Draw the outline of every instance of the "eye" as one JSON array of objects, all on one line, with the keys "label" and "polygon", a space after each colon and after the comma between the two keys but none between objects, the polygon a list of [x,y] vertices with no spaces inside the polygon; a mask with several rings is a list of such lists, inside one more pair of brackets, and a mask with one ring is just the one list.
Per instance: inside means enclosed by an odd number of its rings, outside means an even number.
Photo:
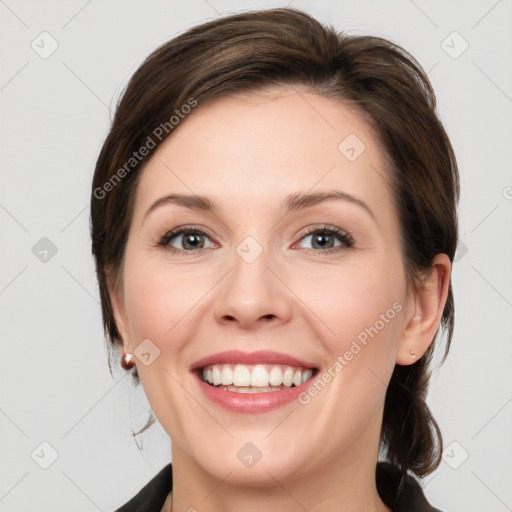
[{"label": "eye", "polygon": [[205,249],[205,239],[209,239],[209,236],[203,231],[195,228],[181,227],[170,231],[161,238],[158,244],[159,246],[168,248],[174,252],[191,252]]},{"label": "eye", "polygon": [[[310,239],[313,246],[313,249],[305,248],[308,252],[312,250],[316,252],[323,252],[330,253],[345,248],[351,248],[354,244],[354,240],[350,233],[333,226],[322,226],[324,227],[313,229],[300,239],[303,241],[309,239]],[[339,242],[336,246],[336,239]]]},{"label": "eye", "polygon": [[[157,245],[168,249],[172,252],[181,253],[192,253],[206,249],[206,240],[211,240],[207,233],[199,229],[184,226],[172,230],[166,233],[160,240]],[[323,226],[323,227],[312,229],[301,238],[301,242],[310,238],[313,248],[303,248],[308,252],[310,251],[328,253],[352,247],[355,243],[351,234],[339,228],[332,226]]]}]

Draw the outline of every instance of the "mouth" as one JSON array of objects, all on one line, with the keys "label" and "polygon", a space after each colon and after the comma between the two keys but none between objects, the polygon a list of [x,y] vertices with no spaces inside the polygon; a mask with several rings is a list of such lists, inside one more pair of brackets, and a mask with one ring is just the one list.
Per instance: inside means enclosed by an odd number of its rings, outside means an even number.
[{"label": "mouth", "polygon": [[319,367],[305,360],[301,360],[289,355],[271,351],[262,350],[250,353],[237,350],[232,350],[211,355],[195,362],[189,369],[195,376],[199,389],[207,399],[215,405],[233,413],[246,414],[266,413],[294,402],[319,374]]},{"label": "mouth", "polygon": [[225,363],[223,364],[211,364],[198,369],[198,376],[203,382],[212,387],[220,390],[246,394],[276,392],[292,389],[306,383],[314,377],[318,371],[318,368],[280,364],[267,364],[263,363],[255,364],[235,364]]},{"label": "mouth", "polygon": [[250,353],[234,350],[219,353],[203,358],[192,365],[190,370],[195,373],[200,381],[217,392],[222,391],[243,394],[257,394],[288,391],[306,384],[317,375],[319,369],[313,364],[286,354],[262,350]]}]

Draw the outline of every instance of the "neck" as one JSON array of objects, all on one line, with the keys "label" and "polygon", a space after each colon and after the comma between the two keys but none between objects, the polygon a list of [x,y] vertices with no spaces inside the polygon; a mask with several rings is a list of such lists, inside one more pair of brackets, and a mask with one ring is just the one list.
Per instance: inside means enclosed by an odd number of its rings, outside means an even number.
[{"label": "neck", "polygon": [[[326,512],[390,512],[382,501],[376,489],[375,472],[377,461],[377,449],[372,457],[336,456],[316,471],[312,470],[297,472],[292,476],[273,475],[271,471],[262,470],[256,477],[259,483],[252,484],[237,477],[234,471],[226,471],[226,476],[220,479],[213,476],[177,447],[173,446],[173,486],[172,497],[167,500],[162,512],[217,512],[221,509],[225,512],[259,512],[263,510],[280,510],[280,512]],[[345,462],[340,465],[340,459]]]}]

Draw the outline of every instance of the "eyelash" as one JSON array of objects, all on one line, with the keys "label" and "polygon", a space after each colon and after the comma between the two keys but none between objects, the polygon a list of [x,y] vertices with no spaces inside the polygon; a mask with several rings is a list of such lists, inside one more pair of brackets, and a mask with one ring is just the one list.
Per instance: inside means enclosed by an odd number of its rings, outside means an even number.
[{"label": "eyelash", "polygon": [[[303,233],[300,239],[301,240],[313,234],[318,234],[322,233],[337,236],[344,246],[338,246],[324,250],[307,248],[303,249],[307,253],[321,253],[328,254],[336,252],[344,248],[347,249],[353,247],[355,242],[350,232],[333,226],[324,225],[319,228],[315,228]],[[197,249],[189,251],[182,249],[177,249],[169,245],[170,241],[177,236],[183,234],[187,234],[204,235],[210,238],[207,233],[199,229],[191,227],[183,226],[170,231],[165,234],[156,245],[165,248],[171,252],[177,254],[193,254],[207,249],[203,248]]]}]

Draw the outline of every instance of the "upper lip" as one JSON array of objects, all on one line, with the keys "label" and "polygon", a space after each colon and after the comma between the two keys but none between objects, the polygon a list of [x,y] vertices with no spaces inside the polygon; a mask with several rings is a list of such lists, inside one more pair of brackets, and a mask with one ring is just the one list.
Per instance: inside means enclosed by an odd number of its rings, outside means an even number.
[{"label": "upper lip", "polygon": [[315,365],[311,363],[286,354],[280,353],[273,351],[263,350],[252,352],[245,352],[237,350],[231,350],[210,355],[200,359],[192,364],[190,368],[192,371],[201,369],[208,366],[216,364],[243,364],[247,365],[258,364],[281,364],[296,367],[315,368]]}]

